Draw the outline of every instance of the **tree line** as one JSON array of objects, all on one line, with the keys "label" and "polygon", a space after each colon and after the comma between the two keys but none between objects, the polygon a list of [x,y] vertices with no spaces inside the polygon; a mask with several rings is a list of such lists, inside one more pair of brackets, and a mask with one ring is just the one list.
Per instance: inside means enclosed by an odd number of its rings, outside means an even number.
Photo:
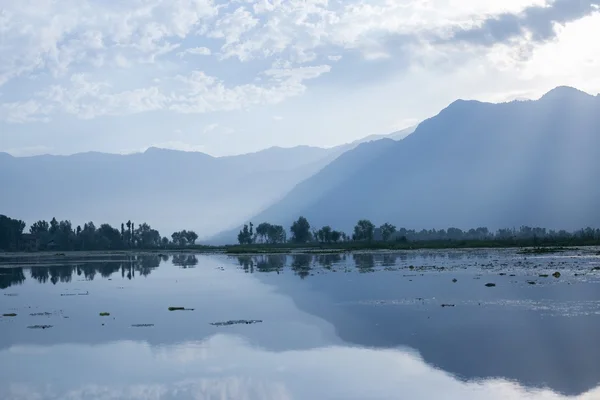
[{"label": "tree line", "polygon": [[407,242],[430,241],[490,241],[513,240],[562,240],[575,239],[591,241],[600,240],[600,230],[589,227],[572,232],[535,227],[523,226],[517,229],[500,229],[494,232],[485,227],[481,227],[465,230],[453,227],[446,229],[416,230],[397,227],[390,223],[384,223],[378,227],[368,219],[362,219],[357,222],[351,235],[328,226],[324,226],[318,229],[313,229],[305,217],[299,217],[289,228],[291,234],[288,240],[284,228],[279,225],[274,225],[264,222],[257,226],[255,231],[252,223],[246,224],[238,234],[238,242],[242,245],[261,243],[278,244],[290,242],[299,244],[308,243],[370,242]]},{"label": "tree line", "polygon": [[27,250],[118,250],[138,248],[157,248],[171,246],[180,246],[193,245],[198,238],[196,232],[185,230],[173,233],[170,239],[161,236],[159,232],[146,223],[136,224],[131,221],[120,224],[120,229],[113,227],[109,224],[102,224],[98,227],[92,222],[85,223],[83,227],[79,225],[74,227],[69,220],[58,221],[55,217],[51,221],[39,220],[31,225],[28,233],[24,232],[26,225],[24,221],[11,218],[0,214],[0,250],[12,251]]}]

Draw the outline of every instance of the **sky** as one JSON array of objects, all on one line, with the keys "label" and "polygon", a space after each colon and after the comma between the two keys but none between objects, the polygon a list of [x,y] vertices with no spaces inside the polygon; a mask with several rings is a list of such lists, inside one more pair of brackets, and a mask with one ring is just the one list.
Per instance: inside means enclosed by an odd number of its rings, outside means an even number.
[{"label": "sky", "polygon": [[209,153],[216,156],[246,153],[274,146],[312,145],[328,147],[352,141],[368,135],[390,133],[415,124],[434,115],[457,98],[497,102],[538,97],[554,87],[566,84],[596,95],[600,90],[600,0],[285,0],[0,0],[0,150],[18,156],[41,154],[69,154],[87,151],[126,153],[143,151],[151,146]]}]

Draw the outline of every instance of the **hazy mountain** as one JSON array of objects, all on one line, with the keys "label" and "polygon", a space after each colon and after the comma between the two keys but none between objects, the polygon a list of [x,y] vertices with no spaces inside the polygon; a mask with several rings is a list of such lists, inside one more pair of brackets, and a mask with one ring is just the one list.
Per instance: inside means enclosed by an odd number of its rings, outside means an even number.
[{"label": "hazy mountain", "polygon": [[339,150],[302,146],[288,149],[272,148],[260,152],[237,156],[216,158],[202,153],[177,151],[152,148],[143,153],[127,155],[84,153],[67,156],[54,156],[14,157],[0,152],[0,185],[2,192],[0,199],[0,213],[24,220],[31,223],[38,219],[69,219],[76,225],[87,221],[117,223],[130,219],[137,223],[146,221],[166,235],[177,229],[195,229],[200,236],[212,234],[235,225],[279,199],[297,183],[315,173],[339,154]]},{"label": "hazy mountain", "polygon": [[571,88],[562,87],[553,90],[536,101],[520,101],[498,104],[458,100],[435,116],[421,123],[413,134],[400,141],[384,140],[363,144],[341,156],[315,175],[300,183],[278,203],[251,219],[257,223],[264,221],[282,224],[288,227],[292,220],[303,214],[315,228],[326,224],[350,232],[358,218],[370,218],[376,225],[388,221],[407,228],[434,228],[487,226],[493,228],[533,225],[554,228],[574,229],[586,226],[600,226],[600,101],[600,97],[595,97]]},{"label": "hazy mountain", "polygon": [[[216,158],[199,152],[188,152],[151,148],[143,153],[120,155],[90,152],[64,156],[50,156],[16,157],[0,152],[0,184],[3,189],[0,199],[0,213],[25,220],[29,224],[39,219],[70,219],[75,225],[90,221],[116,224],[130,219],[138,223],[146,221],[166,235],[178,229],[194,229],[202,238],[233,227],[278,201],[298,183],[314,174],[341,154],[357,145],[359,141],[327,149],[305,146],[290,148],[273,147],[256,153]],[[374,140],[370,137],[363,140]]]}]

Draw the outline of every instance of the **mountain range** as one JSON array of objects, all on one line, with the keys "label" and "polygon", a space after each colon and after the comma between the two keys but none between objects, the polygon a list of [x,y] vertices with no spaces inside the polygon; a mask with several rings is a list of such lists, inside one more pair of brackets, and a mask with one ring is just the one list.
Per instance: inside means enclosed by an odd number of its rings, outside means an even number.
[{"label": "mountain range", "polygon": [[[298,183],[314,174],[341,154],[371,137],[332,148],[301,146],[290,148],[273,147],[259,152],[236,156],[216,157],[201,153],[151,148],[142,153],[123,155],[92,152],[66,156],[46,155],[26,157],[14,157],[6,153],[0,153],[0,213],[32,223],[40,219],[70,219],[75,226],[90,221],[97,224],[107,222],[115,226],[130,220],[136,223],[147,222],[168,237],[173,230],[194,229],[202,238],[236,226],[279,200]],[[415,129],[390,134],[403,136]]]},{"label": "mountain range", "polygon": [[[465,228],[485,226],[491,229],[518,227],[524,225],[573,230],[587,226],[600,226],[600,100],[600,96],[593,96],[569,87],[558,87],[535,101],[516,101],[499,104],[458,100],[435,116],[422,122],[411,135],[400,141],[385,139],[363,144],[343,154],[314,175],[295,186],[283,199],[252,218],[255,223],[266,221],[287,226],[300,215],[306,217],[314,228],[328,225],[349,233],[358,219],[367,218],[377,225],[387,222],[411,229],[456,227]],[[216,242],[231,241],[235,232],[226,232],[213,238]]]},{"label": "mountain range", "polygon": [[32,222],[38,219],[70,219],[75,226],[90,220],[118,225],[122,221],[147,222],[167,236],[178,229],[194,229],[208,244],[234,243],[238,228],[245,222],[282,224],[287,228],[300,216],[306,217],[314,229],[326,225],[350,233],[357,219],[368,218],[378,225],[386,222],[413,229],[469,228],[483,226],[493,229],[525,225],[572,230],[587,226],[600,227],[600,98],[568,87],[557,87],[537,100],[516,101],[498,104],[458,100],[414,128],[388,135],[375,135],[349,144],[327,149],[304,146],[292,148],[271,148],[256,153],[218,158],[204,154],[151,148],[143,153],[124,155],[84,153],[67,156],[14,157],[0,152],[0,213]]}]

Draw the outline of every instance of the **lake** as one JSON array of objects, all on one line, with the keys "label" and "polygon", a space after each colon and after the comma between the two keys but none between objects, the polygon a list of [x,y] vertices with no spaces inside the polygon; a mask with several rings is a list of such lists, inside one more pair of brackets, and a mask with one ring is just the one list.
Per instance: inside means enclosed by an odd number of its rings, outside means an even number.
[{"label": "lake", "polygon": [[0,399],[482,399],[600,399],[600,252],[595,247],[548,254],[522,254],[515,250],[459,250],[239,256],[188,254],[69,254],[55,257],[3,256],[0,267],[0,315],[0,351]]}]

